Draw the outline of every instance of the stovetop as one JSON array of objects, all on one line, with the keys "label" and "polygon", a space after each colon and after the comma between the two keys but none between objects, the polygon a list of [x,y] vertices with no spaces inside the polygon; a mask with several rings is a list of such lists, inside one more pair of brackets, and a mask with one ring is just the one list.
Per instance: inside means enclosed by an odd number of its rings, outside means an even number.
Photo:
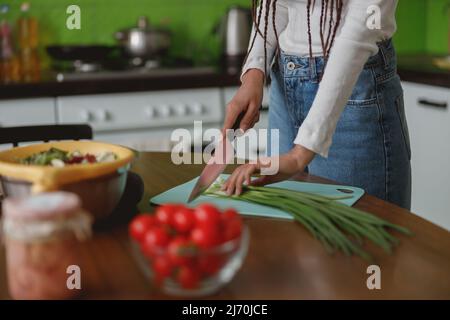
[{"label": "stovetop", "polygon": [[196,75],[213,74],[216,72],[216,68],[212,66],[206,66],[202,67],[168,67],[144,68],[146,67],[121,70],[102,70],[90,72],[56,72],[55,77],[58,82],[96,80],[109,80],[129,78],[141,78],[171,76]]},{"label": "stovetop", "polygon": [[52,66],[53,71],[52,74],[58,82],[74,81],[105,80],[110,80],[128,78],[145,78],[152,77],[194,75],[211,74],[215,72],[216,68],[211,66],[195,66],[192,60],[183,58],[172,58],[148,60],[136,58],[132,59],[116,58],[103,61],[88,62],[84,61],[53,61]]}]

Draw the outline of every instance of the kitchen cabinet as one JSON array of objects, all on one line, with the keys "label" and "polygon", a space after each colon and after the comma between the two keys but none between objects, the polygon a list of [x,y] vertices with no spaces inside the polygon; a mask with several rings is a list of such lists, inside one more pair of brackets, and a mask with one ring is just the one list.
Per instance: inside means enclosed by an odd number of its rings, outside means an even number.
[{"label": "kitchen cabinet", "polygon": [[[193,133],[194,121],[201,121],[204,129],[211,127],[220,127],[223,119],[222,91],[218,88],[210,88],[206,89],[153,91],[147,92],[104,94],[61,97],[57,98],[58,124],[78,122],[90,124],[94,130],[94,139],[125,145],[140,151],[170,151],[174,144],[171,140],[172,131],[179,128],[184,128]],[[184,150],[191,150],[191,142],[187,141],[183,146]],[[202,138],[201,134],[193,138],[198,140]]]},{"label": "kitchen cabinet", "polygon": [[0,101],[0,126],[7,127],[18,126],[56,124],[55,107],[55,99],[51,98],[39,98],[37,99],[29,99],[7,100]]},{"label": "kitchen cabinet", "polygon": [[445,228],[450,230],[450,152],[450,89],[446,88],[423,85],[409,82],[403,82],[406,115],[409,129],[412,153],[412,211],[433,222]]},{"label": "kitchen cabinet", "polygon": [[181,127],[187,124],[191,124],[195,121],[201,121],[205,123],[220,122],[222,118],[221,94],[220,89],[211,89],[182,90],[172,91],[160,91],[137,93],[128,93],[106,94],[75,96],[61,97],[57,98],[58,122],[62,124],[75,122],[84,123],[89,123],[96,132],[138,129],[145,129],[169,127]]},{"label": "kitchen cabinet", "polygon": [[[47,125],[56,124],[55,105],[55,99],[51,98],[41,98],[37,99],[27,99],[5,100],[0,101],[0,127],[30,126],[33,125]],[[8,144],[0,145],[0,151],[12,147]]]}]

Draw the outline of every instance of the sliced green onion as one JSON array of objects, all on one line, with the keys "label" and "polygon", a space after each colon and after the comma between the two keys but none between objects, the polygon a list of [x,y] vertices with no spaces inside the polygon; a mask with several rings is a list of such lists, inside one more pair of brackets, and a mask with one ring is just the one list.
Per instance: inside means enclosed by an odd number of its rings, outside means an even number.
[{"label": "sliced green onion", "polygon": [[[395,230],[406,235],[412,234],[408,229],[389,222],[364,211],[347,206],[336,201],[351,198],[351,196],[327,196],[272,187],[266,187],[246,186],[243,193],[239,196],[232,196],[233,199],[254,203],[279,209],[289,214],[309,231],[313,237],[322,243],[327,251],[331,253],[338,250],[349,256],[357,255],[368,261],[372,260],[372,256],[362,249],[364,238],[368,239],[388,253],[392,252],[394,246],[399,245],[399,240],[389,233],[388,229]],[[224,179],[218,179],[204,194],[223,198],[229,197],[221,189]]]}]

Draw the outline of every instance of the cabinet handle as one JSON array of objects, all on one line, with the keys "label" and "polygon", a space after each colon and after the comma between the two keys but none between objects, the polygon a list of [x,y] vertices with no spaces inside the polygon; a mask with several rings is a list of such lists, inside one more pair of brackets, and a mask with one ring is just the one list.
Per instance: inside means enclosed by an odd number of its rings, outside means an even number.
[{"label": "cabinet handle", "polygon": [[420,98],[418,101],[419,105],[438,108],[445,109],[448,107],[448,103],[446,102],[442,102],[429,100],[424,98]]}]

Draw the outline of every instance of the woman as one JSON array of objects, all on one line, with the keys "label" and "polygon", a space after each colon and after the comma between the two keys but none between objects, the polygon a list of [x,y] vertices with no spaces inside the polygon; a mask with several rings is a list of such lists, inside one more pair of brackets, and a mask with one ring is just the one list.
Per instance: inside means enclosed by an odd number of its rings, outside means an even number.
[{"label": "woman", "polygon": [[254,0],[253,13],[255,24],[248,54],[241,77],[242,85],[227,107],[224,129],[230,128],[239,114],[245,112],[240,128],[246,131],[258,121],[266,70],[271,69],[269,129],[279,129],[279,154],[273,147],[269,148],[269,155],[279,158],[280,169],[277,175],[263,177],[251,183],[250,176],[260,170],[261,164],[249,164],[238,167],[224,186],[228,194],[241,194],[243,184],[263,185],[289,178],[301,171],[308,170],[311,174],[324,177],[346,184],[364,188],[368,193],[406,208],[410,207],[411,182],[409,137],[404,112],[402,88],[396,70],[396,57],[391,38],[396,29],[395,16],[397,0],[263,0],[258,7]]}]

